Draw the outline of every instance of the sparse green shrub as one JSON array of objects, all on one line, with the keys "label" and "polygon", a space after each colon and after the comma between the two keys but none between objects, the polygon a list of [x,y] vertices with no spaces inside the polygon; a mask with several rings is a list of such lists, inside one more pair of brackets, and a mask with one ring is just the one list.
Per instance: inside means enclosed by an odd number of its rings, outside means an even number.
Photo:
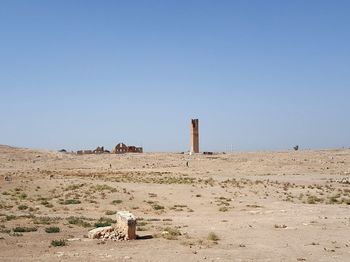
[{"label": "sparse green shrub", "polygon": [[101,217],[95,224],[94,223],[95,227],[103,227],[110,226],[114,223],[116,223],[116,221],[110,218],[106,217]]},{"label": "sparse green shrub", "polygon": [[76,204],[80,204],[81,202],[80,200],[76,199],[67,199],[62,202],[59,203],[65,205]]},{"label": "sparse green shrub", "polygon": [[66,240],[62,239],[58,240],[52,240],[51,242],[51,246],[57,247],[60,246],[66,246],[67,244]]},{"label": "sparse green shrub", "polygon": [[105,215],[112,215],[116,214],[116,211],[108,210],[106,212],[105,210]]},{"label": "sparse green shrub", "polygon": [[58,227],[49,227],[45,229],[45,232],[48,233],[59,233],[60,232],[60,228]]},{"label": "sparse green shrub", "polygon": [[307,201],[308,204],[315,204],[323,201],[323,199],[321,198],[316,197],[318,196],[314,196],[310,195],[312,196],[308,196]]},{"label": "sparse green shrub", "polygon": [[33,227],[15,227],[13,230],[13,232],[21,232],[19,233],[28,232],[33,232],[37,231],[37,228]]},{"label": "sparse green shrub", "polygon": [[179,235],[180,237],[181,233],[177,228],[166,227],[166,229],[165,227],[162,233],[162,237],[168,240],[176,240]]},{"label": "sparse green shrub", "polygon": [[221,239],[213,232],[210,232],[207,237],[208,240],[213,241],[217,241]]},{"label": "sparse green shrub", "polygon": [[99,185],[91,186],[91,190],[96,191],[102,191],[107,190],[111,192],[117,192],[117,189],[108,185],[104,184],[103,185]]},{"label": "sparse green shrub", "polygon": [[36,224],[41,224],[48,225],[52,223],[56,223],[60,218],[58,217],[35,217],[33,221],[35,225]]},{"label": "sparse green shrub", "polygon": [[329,202],[330,204],[334,204],[338,203],[338,199],[340,196],[338,193],[337,195],[329,197]]},{"label": "sparse green shrub", "polygon": [[22,200],[26,198],[27,198],[27,194],[26,193],[22,193],[18,195],[18,198],[22,199]]},{"label": "sparse green shrub", "polygon": [[28,209],[28,206],[26,205],[19,205],[18,208],[20,210],[24,210]]},{"label": "sparse green shrub", "polygon": [[175,208],[182,208],[187,207],[187,205],[179,204],[174,205]]},{"label": "sparse green shrub", "polygon": [[75,190],[80,188],[84,186],[85,184],[86,183],[83,183],[79,184],[74,184],[67,186],[64,190],[64,191]]},{"label": "sparse green shrub", "polygon": [[247,205],[246,206],[246,207],[257,208],[261,208],[262,206],[255,204],[249,204]]},{"label": "sparse green shrub", "polygon": [[48,208],[52,208],[53,206],[51,203],[46,200],[44,200],[40,203],[43,205]]},{"label": "sparse green shrub", "polygon": [[164,208],[165,207],[158,204],[152,204],[152,208],[155,210],[163,210]]},{"label": "sparse green shrub", "polygon": [[144,226],[148,224],[146,221],[137,221],[137,226]]},{"label": "sparse green shrub", "polygon": [[88,227],[92,227],[92,226],[88,221],[87,223],[83,217],[79,217],[71,216],[67,218],[68,223],[71,224],[77,225],[80,226],[87,228]]},{"label": "sparse green shrub", "polygon": [[220,212],[227,212],[228,210],[229,209],[225,206],[221,207],[219,209]]},{"label": "sparse green shrub", "polygon": [[17,216],[13,215],[6,215],[6,220],[8,221],[17,219]]},{"label": "sparse green shrub", "polygon": [[161,219],[157,218],[150,218],[146,219],[148,221],[152,221],[156,222],[157,221],[161,221]]},{"label": "sparse green shrub", "polygon": [[122,203],[124,201],[117,199],[119,200],[114,200],[110,203],[114,205]]},{"label": "sparse green shrub", "polygon": [[10,229],[6,229],[5,225],[1,225],[0,229],[0,233],[7,233],[7,234],[11,232],[11,230]]},{"label": "sparse green shrub", "polygon": [[23,236],[23,234],[21,233],[16,232],[8,234],[11,236],[18,237]]},{"label": "sparse green shrub", "polygon": [[342,201],[342,203],[346,203],[344,204],[350,205],[350,198],[345,199],[347,198],[343,198]]}]

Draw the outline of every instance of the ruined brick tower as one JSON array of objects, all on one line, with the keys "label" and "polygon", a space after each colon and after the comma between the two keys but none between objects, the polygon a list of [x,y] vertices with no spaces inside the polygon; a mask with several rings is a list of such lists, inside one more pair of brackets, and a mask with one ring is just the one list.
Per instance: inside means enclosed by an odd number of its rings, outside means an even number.
[{"label": "ruined brick tower", "polygon": [[191,153],[199,153],[199,120],[197,119],[191,119]]}]

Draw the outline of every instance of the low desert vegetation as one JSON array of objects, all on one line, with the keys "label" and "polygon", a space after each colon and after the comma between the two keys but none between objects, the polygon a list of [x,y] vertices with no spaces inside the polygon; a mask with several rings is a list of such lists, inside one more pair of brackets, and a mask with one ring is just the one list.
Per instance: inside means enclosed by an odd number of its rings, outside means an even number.
[{"label": "low desert vegetation", "polygon": [[114,205],[121,204],[123,201],[119,199],[115,200],[114,200],[110,203]]},{"label": "low desert vegetation", "polygon": [[40,204],[48,208],[52,208],[53,206],[53,204],[52,204],[46,200],[44,200],[40,202]]},{"label": "low desert vegetation", "polygon": [[60,204],[65,205],[72,205],[79,204],[82,202],[78,199],[65,199],[67,200],[63,200],[59,202]]},{"label": "low desert vegetation", "polygon": [[116,220],[110,219],[112,218],[104,217],[100,217],[98,221],[96,222],[95,222],[94,226],[97,227],[103,227],[110,226],[115,223],[116,223]]},{"label": "low desert vegetation", "polygon": [[60,232],[60,228],[58,227],[47,227],[46,229],[45,227],[45,232],[48,233],[59,233]]},{"label": "low desert vegetation", "polygon": [[18,208],[20,210],[24,210],[28,209],[28,206],[23,204],[21,205],[19,205]]},{"label": "low desert vegetation", "polygon": [[6,220],[9,221],[17,219],[17,216],[13,215],[6,215]]},{"label": "low desert vegetation", "polygon": [[91,219],[88,219],[84,217],[79,217],[71,216],[67,218],[68,223],[74,225],[80,226],[86,228],[92,227],[92,224],[89,222],[86,221],[91,221]]},{"label": "low desert vegetation", "polygon": [[213,233],[215,232],[211,232],[209,233],[208,234],[207,239],[211,241],[217,242],[219,239],[220,241],[220,239],[217,234]]},{"label": "low desert vegetation", "polygon": [[113,192],[118,192],[118,190],[117,189],[106,184],[101,184],[103,185],[98,184],[98,185],[91,186],[90,190],[94,192],[108,191]]},{"label": "low desert vegetation", "polygon": [[67,241],[63,239],[58,239],[60,240],[52,240],[51,242],[51,246],[56,247],[66,246],[67,245]]},{"label": "low desert vegetation", "polygon": [[179,238],[177,237],[181,235],[181,232],[176,228],[166,227],[165,229],[164,227],[162,234],[161,234],[163,238],[167,239],[168,240],[175,240]]},{"label": "low desert vegetation", "polygon": [[105,215],[115,215],[117,211],[110,210],[106,210],[105,213]]},{"label": "low desert vegetation", "polygon": [[0,233],[4,233],[9,234],[11,231],[11,229],[6,228],[5,225],[1,225],[0,228]]},{"label": "low desert vegetation", "polygon": [[224,207],[220,207],[219,210],[221,212],[227,212],[228,210],[228,209],[225,205]]},{"label": "low desert vegetation", "polygon": [[62,218],[58,217],[49,217],[42,216],[38,217],[34,217],[33,219],[33,223],[35,224],[38,224],[49,225],[53,223],[56,223]]},{"label": "low desert vegetation", "polygon": [[14,229],[13,227],[13,232],[23,233],[26,232],[34,232],[38,230],[36,227],[15,227]]},{"label": "low desert vegetation", "polygon": [[74,184],[70,185],[65,188],[64,187],[64,191],[72,191],[77,190],[85,186],[87,184],[85,183],[81,183],[79,184]]}]

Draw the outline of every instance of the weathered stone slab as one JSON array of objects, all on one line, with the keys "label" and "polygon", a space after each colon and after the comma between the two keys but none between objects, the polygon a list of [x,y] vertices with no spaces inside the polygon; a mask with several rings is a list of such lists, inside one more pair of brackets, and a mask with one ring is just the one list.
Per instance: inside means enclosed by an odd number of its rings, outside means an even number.
[{"label": "weathered stone slab", "polygon": [[121,233],[125,235],[126,239],[131,240],[136,239],[136,220],[135,216],[131,213],[127,211],[118,211],[116,215],[116,219],[117,221],[116,226],[119,232],[120,230],[121,232]]}]

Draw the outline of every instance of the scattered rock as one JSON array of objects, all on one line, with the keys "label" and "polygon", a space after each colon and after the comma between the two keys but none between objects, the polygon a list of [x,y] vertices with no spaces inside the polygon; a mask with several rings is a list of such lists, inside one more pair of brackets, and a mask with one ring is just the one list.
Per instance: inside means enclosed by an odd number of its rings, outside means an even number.
[{"label": "scattered rock", "polygon": [[82,239],[78,238],[69,238],[71,239],[67,239],[67,241],[79,241]]}]

